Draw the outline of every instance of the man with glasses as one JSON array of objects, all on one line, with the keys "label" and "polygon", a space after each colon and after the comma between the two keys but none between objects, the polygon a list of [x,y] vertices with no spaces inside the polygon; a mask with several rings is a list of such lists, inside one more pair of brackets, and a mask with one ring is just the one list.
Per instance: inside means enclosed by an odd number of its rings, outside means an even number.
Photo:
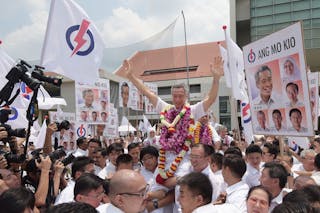
[{"label": "man with glasses", "polygon": [[137,172],[132,170],[128,170],[124,169],[116,172],[113,176],[110,181],[110,189],[109,193],[110,203],[104,204],[98,207],[97,210],[101,213],[124,213],[122,212],[131,213],[135,213],[142,212],[145,208],[148,188],[149,188],[143,176]]},{"label": "man with glasses", "polygon": [[79,178],[76,181],[74,189],[74,200],[78,202],[86,203],[96,208],[99,206],[102,199],[104,195],[103,180],[97,176],[93,174],[89,173],[85,174],[84,174]]}]

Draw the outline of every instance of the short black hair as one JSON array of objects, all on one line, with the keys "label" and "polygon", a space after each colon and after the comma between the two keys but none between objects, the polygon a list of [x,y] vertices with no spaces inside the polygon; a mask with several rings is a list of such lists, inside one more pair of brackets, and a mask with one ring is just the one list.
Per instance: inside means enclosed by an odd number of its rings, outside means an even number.
[{"label": "short black hair", "polygon": [[145,155],[148,154],[156,157],[157,159],[159,156],[159,154],[158,149],[153,146],[147,146],[143,148],[142,149],[140,152],[140,160],[142,160]]},{"label": "short black hair", "polygon": [[88,143],[96,143],[100,146],[98,147],[102,147],[102,144],[100,140],[95,138],[91,138]]},{"label": "short black hair", "polygon": [[82,136],[80,137],[76,140],[76,142],[78,147],[84,143],[86,139],[86,137]]},{"label": "short black hair", "polygon": [[74,188],[74,200],[76,200],[76,196],[79,194],[83,195],[87,195],[91,190],[96,190],[101,186],[103,186],[103,179],[102,179],[94,174],[88,173],[84,173],[86,174],[83,174],[76,180]]},{"label": "short black hair", "polygon": [[301,111],[297,108],[294,108],[290,110],[289,113],[289,117],[291,117],[292,113],[296,112],[301,116],[302,115]]},{"label": "short black hair", "polygon": [[117,167],[121,164],[127,164],[132,163],[133,165],[133,159],[131,155],[127,154],[122,154],[118,156],[116,160],[116,167]]},{"label": "short black hair", "polygon": [[119,143],[112,143],[111,145],[107,147],[107,155],[111,155],[109,154],[113,152],[113,151],[117,152],[121,152],[124,153],[124,151],[123,146]]},{"label": "short black hair", "polygon": [[0,205],[2,209],[6,212],[23,212],[27,208],[33,209],[35,205],[35,199],[34,194],[29,190],[22,186],[18,188],[12,188],[7,190],[0,195]]},{"label": "short black hair", "polygon": [[275,162],[267,162],[269,163],[265,163],[264,166],[265,169],[268,169],[269,176],[272,178],[276,178],[279,179],[279,186],[281,189],[284,188],[287,182],[287,178],[289,174],[288,173],[283,165],[279,163]]},{"label": "short black hair", "polygon": [[98,211],[92,206],[86,203],[74,202],[71,202],[67,203],[62,203],[58,205],[54,206],[51,206],[47,212],[48,213],[98,213]]},{"label": "short black hair", "polygon": [[313,208],[306,203],[301,202],[297,203],[289,202],[283,202],[275,207],[272,211],[272,213],[306,213],[315,212],[311,210]]},{"label": "short black hair", "polygon": [[97,147],[94,151],[94,153],[96,153],[100,152],[103,157],[106,157],[107,155],[107,150],[105,148]]},{"label": "short black hair", "polygon": [[258,145],[254,144],[250,144],[246,149],[245,154],[247,155],[253,153],[258,153],[262,155],[262,151],[260,147]]},{"label": "short black hair", "polygon": [[213,191],[212,185],[207,175],[205,175],[199,172],[192,172],[184,176],[178,181],[178,185],[182,185],[187,186],[190,191],[191,191],[193,195],[200,195],[202,196],[205,203],[206,204],[207,204],[211,203],[212,199],[212,195]]},{"label": "short black hair", "polygon": [[215,163],[220,171],[222,168],[223,155],[220,153],[214,153],[210,155],[211,159],[211,163]]},{"label": "short black hair", "polygon": [[235,147],[231,147],[227,148],[225,152],[224,151],[224,156],[226,156],[230,154],[234,154],[237,155],[242,158],[242,156],[243,158],[242,153],[239,147],[233,146]]},{"label": "short black hair", "polygon": [[192,148],[195,147],[202,147],[204,151],[205,155],[205,156],[209,156],[215,152],[214,148],[211,146],[206,144],[198,143],[197,144],[193,144],[192,147]]},{"label": "short black hair", "polygon": [[86,166],[90,164],[93,164],[94,162],[93,160],[88,157],[84,156],[80,156],[80,157],[75,158],[73,161],[71,168],[72,172],[71,176],[73,177],[71,178],[75,178],[75,175],[77,171],[83,172],[84,171]]},{"label": "short black hair", "polygon": [[139,147],[139,143],[130,143],[127,148],[128,150],[128,152],[135,148]]},{"label": "short black hair", "polygon": [[234,154],[229,154],[223,158],[223,162],[222,164],[224,168],[227,167],[229,168],[233,176],[237,178],[242,178],[246,171],[246,164],[243,158],[238,155]]},{"label": "short black hair", "polygon": [[299,92],[299,88],[297,84],[292,82],[288,83],[286,86],[286,91],[289,86],[293,86],[294,88],[297,92],[298,93]]},{"label": "short black hair", "polygon": [[127,82],[123,82],[121,85],[121,95],[123,92],[123,87],[128,87],[129,89],[129,86]]},{"label": "short black hair", "polygon": [[272,154],[273,155],[274,155],[273,159],[276,159],[277,155],[278,155],[279,151],[276,145],[270,143],[266,143],[262,146],[265,147],[268,149],[268,153]]}]

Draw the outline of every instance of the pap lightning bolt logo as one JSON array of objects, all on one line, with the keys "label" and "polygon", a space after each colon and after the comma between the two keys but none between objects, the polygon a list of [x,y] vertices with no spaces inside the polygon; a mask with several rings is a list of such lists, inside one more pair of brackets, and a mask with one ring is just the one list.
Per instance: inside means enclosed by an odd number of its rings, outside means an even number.
[{"label": "pap lightning bolt logo", "polygon": [[[88,20],[83,19],[81,25],[74,25],[68,28],[65,35],[66,41],[68,46],[72,51],[71,57],[72,56],[76,55],[81,56],[86,56],[90,54],[94,49],[94,34],[90,31],[89,27],[90,23]],[[73,37],[72,35],[73,33],[77,33],[73,40],[74,42],[70,41]],[[86,43],[87,49],[83,50],[83,47]],[[73,44],[73,43],[76,43],[75,48]],[[87,39],[83,38],[86,36]],[[87,42],[89,42],[88,44],[87,46]]]},{"label": "pap lightning bolt logo", "polygon": [[71,55],[72,56],[88,41],[83,38],[85,33],[86,33],[89,26],[90,22],[86,20],[83,20],[80,27],[79,31],[74,40],[77,44],[77,45],[74,49]]}]

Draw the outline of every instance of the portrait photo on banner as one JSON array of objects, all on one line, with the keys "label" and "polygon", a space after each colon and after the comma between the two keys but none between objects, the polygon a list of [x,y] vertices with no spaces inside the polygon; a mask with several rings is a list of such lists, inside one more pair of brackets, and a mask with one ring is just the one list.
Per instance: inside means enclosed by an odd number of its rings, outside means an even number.
[{"label": "portrait photo on banner", "polygon": [[311,108],[312,104],[309,99],[309,91],[306,68],[301,27],[301,23],[297,23],[290,26],[245,46],[243,49],[245,64],[245,70],[251,109],[251,114],[253,118],[253,130],[255,134],[281,135],[298,136],[311,136],[314,134],[312,121]]}]

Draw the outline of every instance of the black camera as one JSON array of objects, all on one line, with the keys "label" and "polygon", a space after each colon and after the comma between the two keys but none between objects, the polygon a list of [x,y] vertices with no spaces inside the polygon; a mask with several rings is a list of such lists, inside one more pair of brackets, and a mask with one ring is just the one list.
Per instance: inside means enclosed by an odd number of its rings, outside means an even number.
[{"label": "black camera", "polygon": [[[7,108],[3,108],[1,109],[0,110],[0,127],[4,127],[8,134],[8,137],[6,138],[10,138],[12,136],[23,138],[27,137],[26,136],[26,130],[23,128],[12,129],[10,125],[6,124],[5,124],[8,120],[8,115],[12,113],[11,109]],[[8,141],[7,139],[6,141]]]},{"label": "black camera", "polygon": [[43,67],[36,65],[35,64],[35,68],[34,70],[31,74],[32,77],[38,79],[40,81],[50,83],[54,85],[59,87],[62,83],[62,79],[60,78],[45,76],[43,72],[44,67]]},{"label": "black camera", "polygon": [[61,131],[62,129],[67,130],[69,130],[70,126],[70,122],[66,120],[63,120],[61,123],[57,122],[56,123],[58,130],[56,131]]},{"label": "black camera", "polygon": [[7,162],[8,166],[7,168],[9,168],[9,164],[12,163],[23,163],[26,159],[25,155],[21,154],[21,155],[11,152],[5,152],[2,150],[0,150],[0,155],[3,155]]}]

